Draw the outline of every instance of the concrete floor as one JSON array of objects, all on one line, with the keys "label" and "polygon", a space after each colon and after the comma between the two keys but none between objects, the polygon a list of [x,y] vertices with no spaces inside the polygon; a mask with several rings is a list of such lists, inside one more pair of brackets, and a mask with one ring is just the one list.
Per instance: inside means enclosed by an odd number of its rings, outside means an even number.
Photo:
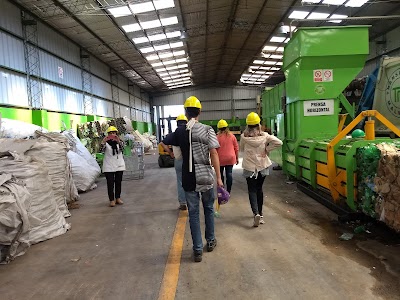
[{"label": "concrete floor", "polygon": [[[247,197],[245,180],[241,176],[241,168],[234,167],[234,185],[230,202],[221,208],[221,218],[216,219],[216,233],[218,245],[214,252],[203,254],[203,263],[192,263],[192,257],[190,231],[187,225],[176,296],[176,299],[376,299],[400,299],[400,254],[398,241],[390,238],[386,240],[379,235],[358,235],[351,241],[340,241],[338,236],[351,229],[336,222],[338,216],[297,190],[295,185],[286,184],[282,172],[274,171],[267,179],[265,185],[265,224],[257,228],[252,228],[252,217]],[[159,169],[156,163],[157,155],[146,156],[146,171],[144,180],[123,182],[123,197],[125,204],[112,209],[107,207],[105,180],[100,180],[98,189],[81,195],[80,208],[71,211],[73,216],[67,220],[73,225],[71,231],[60,237],[33,246],[26,254],[7,265],[0,266],[0,299],[157,299],[178,214],[177,205],[174,169]]]}]

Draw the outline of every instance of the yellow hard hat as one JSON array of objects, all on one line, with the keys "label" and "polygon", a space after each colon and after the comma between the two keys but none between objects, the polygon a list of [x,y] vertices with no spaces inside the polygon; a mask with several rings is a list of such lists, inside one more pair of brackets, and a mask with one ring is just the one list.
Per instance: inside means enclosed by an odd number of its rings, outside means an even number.
[{"label": "yellow hard hat", "polygon": [[227,128],[228,127],[228,123],[223,119],[221,119],[217,124],[217,128],[219,129],[223,128]]},{"label": "yellow hard hat", "polygon": [[187,117],[183,114],[180,114],[176,119],[176,121],[188,121]]},{"label": "yellow hard hat", "polygon": [[187,98],[184,104],[184,108],[189,108],[189,107],[193,108],[197,108],[201,109],[202,107],[202,106],[199,100],[194,96],[191,96]]},{"label": "yellow hard hat", "polygon": [[108,133],[111,132],[118,132],[118,129],[114,126],[109,126],[106,132]]},{"label": "yellow hard hat", "polygon": [[247,115],[246,120],[247,125],[255,125],[259,124],[261,120],[258,114],[254,112],[252,112]]}]

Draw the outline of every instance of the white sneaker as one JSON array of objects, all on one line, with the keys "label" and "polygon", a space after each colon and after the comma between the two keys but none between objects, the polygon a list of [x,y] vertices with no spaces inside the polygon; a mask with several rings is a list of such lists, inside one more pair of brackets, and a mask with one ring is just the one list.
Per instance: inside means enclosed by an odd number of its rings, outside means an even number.
[{"label": "white sneaker", "polygon": [[258,223],[262,224],[266,224],[265,223],[263,216],[260,216],[260,222]]},{"label": "white sneaker", "polygon": [[260,215],[258,214],[254,216],[254,220],[253,227],[258,227],[260,223]]}]

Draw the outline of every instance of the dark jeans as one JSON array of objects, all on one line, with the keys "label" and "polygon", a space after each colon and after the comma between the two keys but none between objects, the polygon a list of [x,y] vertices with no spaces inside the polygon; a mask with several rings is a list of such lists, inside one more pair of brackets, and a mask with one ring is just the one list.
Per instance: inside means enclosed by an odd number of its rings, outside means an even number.
[{"label": "dark jeans", "polygon": [[[116,172],[106,172],[104,173],[107,181],[107,185],[109,200],[112,201],[116,199],[119,199],[121,195],[121,184],[123,175],[123,171],[118,171]],[[114,195],[114,185],[115,187],[115,198]]]},{"label": "dark jeans", "polygon": [[233,180],[232,172],[233,168],[233,165],[228,165],[226,166],[220,166],[220,170],[222,182],[225,184],[224,179],[224,170],[225,168],[226,178],[226,184],[228,193],[232,192],[231,191]]},{"label": "dark jeans", "polygon": [[263,184],[266,176],[262,176],[259,172],[258,175],[257,179],[253,178],[246,178],[248,187],[249,199],[251,207],[252,210],[254,215],[259,214],[262,216],[263,200]]}]

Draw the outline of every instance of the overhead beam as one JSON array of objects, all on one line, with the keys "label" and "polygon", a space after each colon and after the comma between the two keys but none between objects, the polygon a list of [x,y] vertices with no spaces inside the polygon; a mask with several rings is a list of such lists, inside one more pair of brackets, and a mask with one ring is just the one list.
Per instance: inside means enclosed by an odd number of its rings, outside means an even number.
[{"label": "overhead beam", "polygon": [[100,37],[78,18],[74,15],[61,3],[57,0],[53,0],[54,4],[66,12],[69,17],[71,18],[81,26],[87,31],[94,37],[100,41],[107,48],[112,52],[122,61],[130,67],[139,75],[141,79],[148,83],[150,86],[154,88],[154,85],[141,76],[140,73],[136,72],[136,71],[133,66],[129,63],[120,55],[113,49]]},{"label": "overhead beam", "polygon": [[238,9],[239,0],[235,0],[232,4],[230,14],[229,16],[227,25],[225,30],[224,41],[222,48],[222,51],[219,57],[217,65],[217,70],[215,74],[214,75],[214,79],[213,81],[215,82],[219,73],[223,56],[225,55],[227,42],[228,40],[229,34],[232,28],[232,25],[236,17],[237,7]]}]

